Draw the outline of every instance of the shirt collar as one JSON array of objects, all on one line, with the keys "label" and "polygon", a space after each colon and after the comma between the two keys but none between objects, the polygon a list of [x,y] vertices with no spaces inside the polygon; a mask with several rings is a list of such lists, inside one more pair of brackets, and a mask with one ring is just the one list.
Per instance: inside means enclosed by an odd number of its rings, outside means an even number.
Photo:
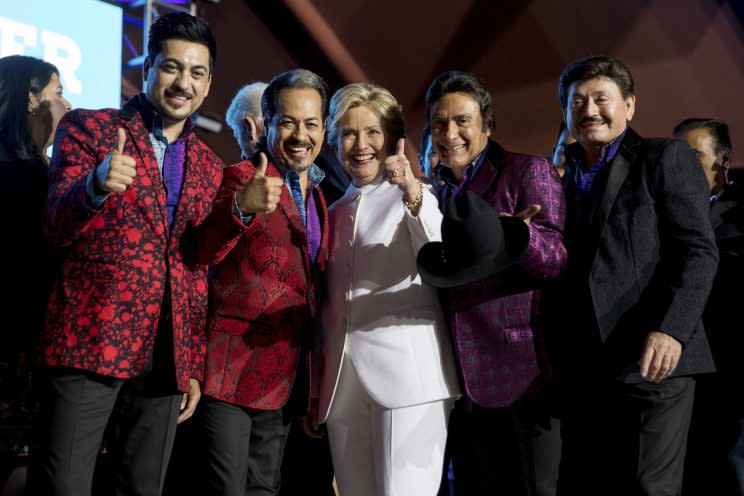
[{"label": "shirt collar", "polygon": [[[314,163],[312,163],[308,169],[308,178],[312,186],[313,187],[317,187],[326,176],[325,172],[318,166]],[[299,173],[296,171],[273,159],[270,154],[267,154],[270,161],[275,165],[286,182],[290,182],[293,176],[299,178]]]},{"label": "shirt collar", "polygon": [[[482,151],[476,155],[472,161],[465,167],[463,177],[467,177],[468,179],[472,179],[473,174],[482,164],[483,160],[490,145],[490,140]],[[441,164],[435,177],[435,183],[439,183],[439,181],[455,186],[459,185],[458,184],[452,170],[444,164]]]},{"label": "shirt collar", "polygon": [[725,184],[717,194],[713,195],[710,196],[710,204],[712,205],[718,201],[724,194],[729,187],[733,184],[733,181],[729,181],[729,182]]},{"label": "shirt collar", "polygon": [[[158,140],[168,144],[168,140],[163,133],[163,123],[162,119],[143,93],[137,96],[136,104],[148,132],[154,136]],[[184,123],[184,127],[178,139],[186,138],[194,131],[195,127],[192,118],[188,117]]]},{"label": "shirt collar", "polygon": [[[570,149],[581,150],[581,153],[574,154],[571,158],[578,167],[580,169],[583,165],[588,165],[587,169],[592,169],[601,164],[603,165],[612,161],[617,153],[628,129],[627,125],[622,133],[614,139],[603,145],[601,151],[599,160],[592,164],[586,164],[586,157],[581,146]],[[569,147],[566,147],[565,151],[569,151]]]}]

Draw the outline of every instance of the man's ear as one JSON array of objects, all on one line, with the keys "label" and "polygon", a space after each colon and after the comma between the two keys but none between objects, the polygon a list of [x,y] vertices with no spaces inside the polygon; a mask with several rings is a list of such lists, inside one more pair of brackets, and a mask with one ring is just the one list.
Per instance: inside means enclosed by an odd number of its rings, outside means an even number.
[{"label": "man's ear", "polygon": [[732,154],[731,150],[727,149],[725,149],[720,152],[721,162],[722,166],[726,169],[730,167],[732,160]]},{"label": "man's ear", "polygon": [[627,108],[627,122],[630,122],[632,119],[634,114],[636,101],[636,97],[635,94],[631,94],[625,101]]},{"label": "man's ear", "polygon": [[257,141],[261,138],[261,134],[262,134],[256,121],[253,117],[246,115],[243,119],[248,130],[248,138]]}]

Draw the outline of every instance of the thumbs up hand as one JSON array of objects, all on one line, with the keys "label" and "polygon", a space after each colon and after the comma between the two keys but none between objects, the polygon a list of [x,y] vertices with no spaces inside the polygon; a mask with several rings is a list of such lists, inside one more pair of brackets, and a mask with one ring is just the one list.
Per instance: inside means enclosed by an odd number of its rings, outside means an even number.
[{"label": "thumbs up hand", "polygon": [[124,129],[118,128],[118,136],[116,145],[107,156],[109,164],[108,173],[103,180],[96,175],[97,182],[96,186],[101,190],[108,193],[125,191],[131,185],[136,174],[136,163],[134,159],[124,153],[124,149],[127,137]]},{"label": "thumbs up hand", "polygon": [[415,200],[419,192],[419,185],[412,171],[408,160],[405,155],[405,138],[400,138],[396,144],[395,155],[391,155],[385,159],[384,164],[386,171],[388,181],[392,184],[396,185],[402,190],[407,201],[412,202]]},{"label": "thumbs up hand", "polygon": [[261,151],[259,164],[252,178],[245,186],[243,190],[237,193],[237,200],[239,208],[244,214],[267,213],[274,211],[279,201],[284,182],[281,178],[275,177],[266,177],[266,172],[268,160],[265,154]]}]

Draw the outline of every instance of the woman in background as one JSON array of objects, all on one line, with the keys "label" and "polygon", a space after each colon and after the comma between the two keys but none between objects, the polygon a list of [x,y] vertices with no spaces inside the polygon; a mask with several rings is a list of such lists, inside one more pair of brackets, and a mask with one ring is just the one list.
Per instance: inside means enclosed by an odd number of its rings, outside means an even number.
[{"label": "woman in background", "polygon": [[33,363],[32,355],[42,325],[54,263],[42,232],[42,228],[48,183],[48,159],[44,152],[52,143],[57,125],[62,115],[72,107],[63,96],[58,71],[54,65],[32,57],[16,55],[0,58],[0,225],[3,241],[0,245],[0,258],[3,262],[0,296],[0,427],[0,489],[5,485],[5,481],[14,467],[22,464],[26,453],[35,406],[30,394],[30,373]]}]

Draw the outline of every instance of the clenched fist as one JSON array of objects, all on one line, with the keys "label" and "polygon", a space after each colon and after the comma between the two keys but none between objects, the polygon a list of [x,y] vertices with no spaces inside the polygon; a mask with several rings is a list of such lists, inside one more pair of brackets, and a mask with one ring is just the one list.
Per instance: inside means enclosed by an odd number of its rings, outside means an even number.
[{"label": "clenched fist", "polygon": [[108,156],[109,164],[108,174],[103,182],[96,181],[97,188],[108,193],[119,192],[123,192],[131,185],[136,174],[136,163],[134,158],[124,154],[124,149],[127,137],[124,129],[118,128],[118,137],[116,146],[111,151]]},{"label": "clenched fist", "polygon": [[243,190],[237,193],[237,200],[240,210],[245,214],[266,213],[273,212],[276,208],[285,182],[281,178],[273,177],[266,177],[267,161],[266,155],[262,152],[260,155],[260,161],[255,173],[251,179],[245,186]]}]

